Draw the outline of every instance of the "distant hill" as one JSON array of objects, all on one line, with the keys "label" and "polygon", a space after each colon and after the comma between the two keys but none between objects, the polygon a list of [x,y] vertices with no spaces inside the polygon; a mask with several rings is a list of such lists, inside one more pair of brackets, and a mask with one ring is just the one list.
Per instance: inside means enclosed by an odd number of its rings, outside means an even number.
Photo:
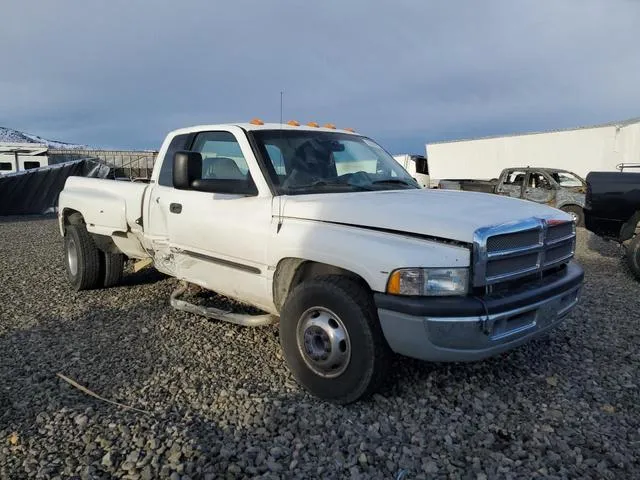
[{"label": "distant hill", "polygon": [[48,140],[38,136],[13,129],[5,127],[0,127],[0,142],[11,143],[26,143],[45,144],[51,148],[70,149],[83,149],[90,148],[85,145],[81,145],[58,141]]}]

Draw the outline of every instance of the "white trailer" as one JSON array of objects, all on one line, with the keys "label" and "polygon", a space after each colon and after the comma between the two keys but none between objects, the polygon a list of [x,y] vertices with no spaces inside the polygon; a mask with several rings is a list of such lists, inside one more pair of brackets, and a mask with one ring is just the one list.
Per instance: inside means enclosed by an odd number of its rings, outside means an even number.
[{"label": "white trailer", "polygon": [[640,117],[628,120],[587,127],[546,132],[531,133],[434,143],[425,145],[432,184],[445,179],[485,179],[496,178],[503,169],[514,167],[533,167],[556,168],[572,171],[584,178],[591,171],[619,171],[622,164],[640,164]]},{"label": "white trailer", "polygon": [[31,169],[43,167],[49,165],[48,150],[48,146],[44,144],[22,143],[12,143],[0,142],[0,175],[3,175]]}]

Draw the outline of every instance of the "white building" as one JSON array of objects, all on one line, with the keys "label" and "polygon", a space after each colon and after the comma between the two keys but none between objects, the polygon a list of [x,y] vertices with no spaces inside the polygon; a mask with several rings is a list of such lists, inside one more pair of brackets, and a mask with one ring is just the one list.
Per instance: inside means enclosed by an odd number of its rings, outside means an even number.
[{"label": "white building", "polygon": [[426,150],[432,185],[443,179],[484,179],[497,178],[504,168],[517,167],[544,167],[565,169],[573,172],[584,178],[591,171],[618,171],[621,164],[640,164],[640,117],[627,120],[571,129],[480,138],[427,144]]}]

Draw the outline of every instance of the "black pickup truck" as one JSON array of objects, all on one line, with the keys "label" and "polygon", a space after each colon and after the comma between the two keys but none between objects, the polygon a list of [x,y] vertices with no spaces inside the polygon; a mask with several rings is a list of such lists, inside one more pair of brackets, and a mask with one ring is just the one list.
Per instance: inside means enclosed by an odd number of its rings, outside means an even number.
[{"label": "black pickup truck", "polygon": [[605,239],[617,241],[625,247],[627,260],[630,268],[636,277],[640,280],[640,173],[612,172],[591,172],[586,176],[587,188],[584,211],[585,215],[585,225],[588,230]]}]

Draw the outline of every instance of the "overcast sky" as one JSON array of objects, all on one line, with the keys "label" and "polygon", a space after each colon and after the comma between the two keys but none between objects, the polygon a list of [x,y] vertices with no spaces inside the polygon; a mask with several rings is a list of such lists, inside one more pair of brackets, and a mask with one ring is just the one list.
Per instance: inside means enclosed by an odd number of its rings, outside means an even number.
[{"label": "overcast sky", "polygon": [[247,121],[256,115],[266,121],[279,121],[280,90],[284,90],[284,120],[331,122],[370,135],[394,153],[423,153],[427,141],[577,126],[640,116],[640,0],[426,0],[404,1],[326,0],[321,2],[264,0],[53,1],[17,0],[3,3],[0,33],[0,124],[52,139],[115,148],[157,148],[168,130],[196,124]]}]

